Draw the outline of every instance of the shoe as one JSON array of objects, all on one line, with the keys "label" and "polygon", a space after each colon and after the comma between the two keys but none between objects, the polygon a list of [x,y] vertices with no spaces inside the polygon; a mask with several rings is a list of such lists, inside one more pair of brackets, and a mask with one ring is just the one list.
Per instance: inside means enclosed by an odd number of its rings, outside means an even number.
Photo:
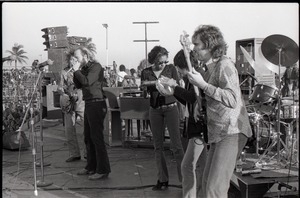
[{"label": "shoe", "polygon": [[107,178],[109,174],[108,173],[104,174],[102,174],[96,173],[88,177],[89,180],[96,180],[103,179]]},{"label": "shoe", "polygon": [[80,155],[79,157],[71,157],[66,160],[66,162],[70,162],[77,161],[81,159]]},{"label": "shoe", "polygon": [[85,169],[80,170],[77,174],[78,175],[91,175],[95,173],[95,171],[89,171]]},{"label": "shoe", "polygon": [[161,182],[158,180],[156,185],[151,189],[155,191],[162,190],[166,190],[168,187],[168,181],[164,182]]}]

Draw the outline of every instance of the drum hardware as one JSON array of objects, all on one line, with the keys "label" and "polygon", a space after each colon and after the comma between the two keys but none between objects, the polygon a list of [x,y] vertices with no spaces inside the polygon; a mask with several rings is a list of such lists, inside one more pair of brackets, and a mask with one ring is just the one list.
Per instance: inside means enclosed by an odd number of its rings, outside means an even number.
[{"label": "drum hardware", "polygon": [[297,151],[296,145],[298,144],[298,140],[297,139],[296,134],[293,134],[293,123],[295,121],[291,121],[293,122],[286,124],[289,125],[286,127],[287,131],[286,140],[285,139],[287,147],[288,148],[287,155],[288,160],[292,163],[297,162],[295,159],[295,158],[298,154],[298,149]]},{"label": "drum hardware", "polygon": [[256,155],[259,156],[259,151],[260,149],[259,144],[260,140],[261,142],[260,137],[259,131],[260,127],[260,121],[262,120],[262,116],[259,114],[255,112],[253,112],[251,117],[253,117],[253,119],[251,119],[253,122],[255,127],[254,128],[254,133],[256,137]]},{"label": "drum hardware", "polygon": [[[285,36],[281,35],[271,35],[264,39],[261,46],[261,51],[264,57],[270,62],[278,66],[278,73],[276,72],[280,78],[281,72],[281,68],[284,67],[292,66],[293,65],[298,61],[299,57],[299,49],[297,44],[291,39]],[[283,141],[281,139],[279,134],[280,132],[280,123],[281,97],[281,83],[279,83],[278,94],[278,100],[277,107],[278,105],[277,112],[277,119],[275,119],[275,120],[277,124],[277,141],[273,142],[278,145],[277,146],[277,165],[280,165],[281,158],[280,151],[280,143],[284,145]]]},{"label": "drum hardware", "polygon": [[[259,158],[255,163],[258,169],[259,168],[264,168],[261,166],[265,166],[271,164],[272,164],[272,159],[278,155],[278,153],[277,151],[274,155],[267,158],[266,158],[269,153],[271,153],[272,149],[277,145],[282,145],[283,147],[284,148],[280,150],[279,154],[281,158],[279,159],[283,160],[279,162],[281,166],[285,166],[285,165],[288,161],[288,157],[287,159],[286,154],[288,150],[288,148],[284,142],[280,137],[283,134],[279,132],[271,132],[271,133],[270,137],[272,142],[270,145]],[[280,142],[278,143],[278,137]],[[278,166],[278,161],[277,164]]]}]

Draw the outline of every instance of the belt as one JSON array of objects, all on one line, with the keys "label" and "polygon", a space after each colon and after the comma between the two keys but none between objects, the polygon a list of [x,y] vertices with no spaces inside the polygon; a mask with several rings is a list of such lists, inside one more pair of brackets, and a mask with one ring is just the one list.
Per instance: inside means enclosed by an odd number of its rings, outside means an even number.
[{"label": "belt", "polygon": [[85,101],[85,103],[89,103],[96,102],[105,101],[105,99],[95,98],[93,99],[89,99]]},{"label": "belt", "polygon": [[178,105],[177,104],[176,102],[171,104],[158,106],[157,108],[154,109],[165,109],[170,108]]}]

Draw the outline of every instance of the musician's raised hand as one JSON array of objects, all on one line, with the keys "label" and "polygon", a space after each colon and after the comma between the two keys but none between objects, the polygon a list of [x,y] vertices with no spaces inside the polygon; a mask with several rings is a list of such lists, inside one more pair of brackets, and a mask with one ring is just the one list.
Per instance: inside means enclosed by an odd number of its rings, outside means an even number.
[{"label": "musician's raised hand", "polygon": [[73,68],[75,71],[79,70],[81,65],[80,66],[80,62],[78,62],[77,60],[73,62]]},{"label": "musician's raised hand", "polygon": [[207,82],[203,79],[202,75],[193,68],[192,67],[192,71],[187,73],[187,75],[189,79],[190,82],[194,85],[200,88],[200,89],[204,89],[207,85]]}]

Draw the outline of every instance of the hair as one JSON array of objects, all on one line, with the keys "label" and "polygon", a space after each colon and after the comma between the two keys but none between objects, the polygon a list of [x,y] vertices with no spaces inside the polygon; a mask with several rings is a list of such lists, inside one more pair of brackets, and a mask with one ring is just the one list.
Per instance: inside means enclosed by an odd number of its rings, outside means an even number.
[{"label": "hair", "polygon": [[73,57],[75,52],[75,51],[80,50],[83,56],[86,55],[87,55],[88,59],[89,60],[93,60],[93,57],[89,49],[85,47],[81,46],[76,47],[78,46],[70,48],[66,55],[66,60],[69,61],[72,55]]},{"label": "hair", "polygon": [[192,37],[193,40],[198,38],[198,35],[200,39],[204,44],[206,49],[207,49],[211,52],[212,56],[213,59],[217,59],[226,54],[227,48],[228,47],[223,37],[222,33],[219,28],[211,25],[200,25],[195,31]]},{"label": "hair", "polygon": [[148,54],[148,61],[150,64],[154,64],[156,60],[160,58],[160,57],[166,55],[167,57],[169,52],[164,48],[160,46],[155,46]]},{"label": "hair", "polygon": [[[183,49],[181,49],[175,56],[173,60],[175,66],[179,67],[181,69],[189,69],[188,66],[185,56]],[[190,60],[193,68],[198,63],[194,56],[193,55],[192,50],[190,53]]]},{"label": "hair", "polygon": [[73,48],[71,49],[69,49],[69,50],[66,54],[65,60],[69,63],[69,59],[70,60],[73,55],[74,57],[74,53],[75,49]]},{"label": "hair", "polygon": [[136,71],[134,68],[133,68],[131,69],[130,70],[131,75],[132,75],[137,72]]},{"label": "hair", "polygon": [[126,71],[126,67],[122,64],[119,66],[119,70],[122,71]]},{"label": "hair", "polygon": [[38,59],[35,59],[32,64],[32,66],[36,67],[38,65],[39,61]]}]

